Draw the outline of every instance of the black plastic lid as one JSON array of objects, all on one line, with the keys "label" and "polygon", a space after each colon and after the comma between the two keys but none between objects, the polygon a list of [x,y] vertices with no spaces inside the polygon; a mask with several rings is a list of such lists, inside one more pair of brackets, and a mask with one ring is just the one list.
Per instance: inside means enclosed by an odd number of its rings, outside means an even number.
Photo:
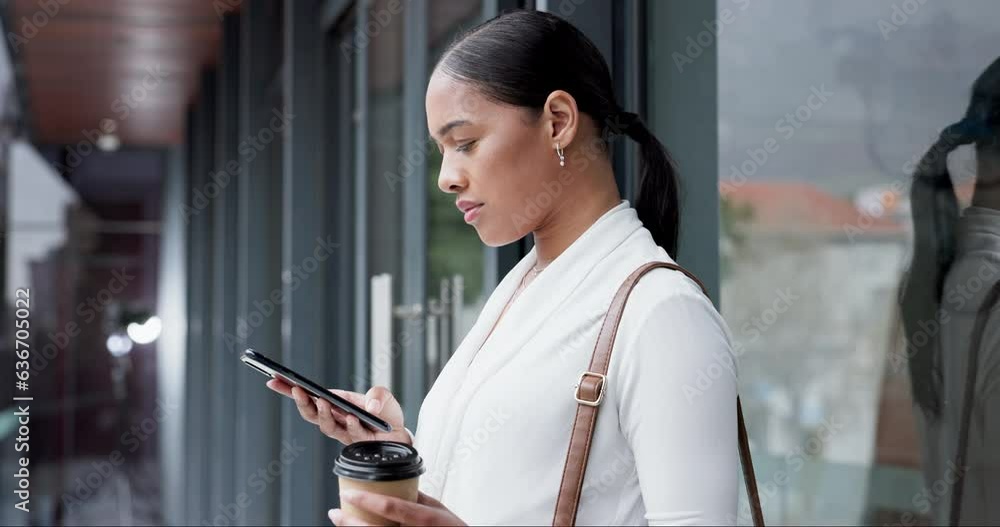
[{"label": "black plastic lid", "polygon": [[423,474],[425,470],[422,459],[414,448],[404,443],[388,441],[360,441],[345,447],[336,461],[333,471],[337,476],[353,479],[375,481],[391,481],[409,479]]}]

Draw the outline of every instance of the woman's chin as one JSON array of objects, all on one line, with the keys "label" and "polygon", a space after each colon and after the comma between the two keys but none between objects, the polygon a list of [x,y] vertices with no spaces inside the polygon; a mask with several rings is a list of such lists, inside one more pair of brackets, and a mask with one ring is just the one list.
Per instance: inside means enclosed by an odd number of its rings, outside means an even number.
[{"label": "woman's chin", "polygon": [[477,224],[474,226],[482,242],[489,247],[500,247],[514,242],[524,237],[524,235],[519,235],[510,232],[500,233],[494,232]]}]

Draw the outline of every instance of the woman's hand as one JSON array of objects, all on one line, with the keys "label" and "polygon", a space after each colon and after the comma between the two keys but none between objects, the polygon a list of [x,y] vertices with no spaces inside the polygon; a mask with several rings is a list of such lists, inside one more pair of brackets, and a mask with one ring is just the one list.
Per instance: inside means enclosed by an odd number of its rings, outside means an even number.
[{"label": "woman's hand", "polygon": [[[397,522],[401,525],[428,526],[465,526],[466,524],[449,510],[443,504],[421,492],[418,493],[418,502],[414,503],[403,499],[379,494],[351,489],[342,491],[340,495],[341,499],[358,508],[363,509],[388,520]],[[370,525],[353,516],[345,515],[341,509],[331,509],[328,514],[332,523],[338,527],[347,526],[365,526]]]},{"label": "woman's hand", "polygon": [[411,445],[410,436],[404,428],[404,416],[400,405],[389,390],[381,386],[372,387],[365,395],[343,390],[331,389],[330,391],[390,423],[394,431],[386,433],[373,431],[362,424],[356,416],[348,414],[325,400],[320,398],[314,398],[298,386],[292,386],[278,379],[266,381],[269,388],[281,394],[294,399],[297,408],[303,419],[318,426],[322,433],[346,445],[356,442],[374,440],[395,441]]}]

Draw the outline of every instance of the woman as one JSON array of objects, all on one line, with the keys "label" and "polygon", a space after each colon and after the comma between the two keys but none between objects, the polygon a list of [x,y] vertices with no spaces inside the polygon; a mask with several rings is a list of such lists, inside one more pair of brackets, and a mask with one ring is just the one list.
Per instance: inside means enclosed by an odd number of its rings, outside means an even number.
[{"label": "woman", "polygon": [[[616,289],[631,272],[650,260],[673,262],[678,236],[678,181],[667,152],[636,115],[623,112],[616,101],[609,69],[595,46],[571,24],[544,12],[519,11],[504,14],[466,32],[444,51],[430,78],[425,102],[429,132],[443,155],[438,184],[443,192],[455,194],[457,207],[487,245],[500,247],[533,233],[536,246],[502,279],[477,320],[426,396],[413,442],[429,468],[420,481],[420,504],[369,494],[359,496],[356,505],[405,524],[551,524],[576,408],[574,385],[587,368],[601,324]],[[606,525],[732,523],[736,515],[738,491],[735,369],[726,325],[697,285],[679,272],[658,268],[641,280],[628,301],[618,334],[591,450],[577,522]],[[340,442],[377,439],[411,442],[397,400],[378,386],[364,395],[337,391],[384,417],[399,431],[373,435],[323,401],[314,402],[299,390],[271,380],[269,387],[294,397],[303,417]],[[620,132],[640,143],[642,163],[640,188],[634,209],[620,197],[610,160],[608,138]],[[330,518],[338,526],[358,522],[335,509]]]},{"label": "woman", "polygon": [[[1000,59],[995,60],[975,81],[965,118],[944,130],[936,144],[926,153],[916,171],[911,192],[914,238],[913,256],[900,304],[906,335],[906,353],[921,435],[926,489],[914,503],[920,513],[929,515],[937,525],[996,525],[1000,520],[1000,451],[996,446],[1000,436],[1000,308],[996,296],[1000,281]],[[971,205],[961,212],[947,164],[947,155],[962,145],[975,145],[977,173]]]}]

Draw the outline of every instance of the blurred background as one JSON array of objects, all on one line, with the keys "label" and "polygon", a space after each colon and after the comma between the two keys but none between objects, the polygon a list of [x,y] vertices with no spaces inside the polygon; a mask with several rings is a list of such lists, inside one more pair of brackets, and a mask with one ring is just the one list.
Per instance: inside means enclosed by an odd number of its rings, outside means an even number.
[{"label": "blurred background", "polygon": [[[906,190],[914,164],[946,125],[963,116],[973,79],[1000,53],[1000,3],[990,0],[943,2],[875,0],[9,0],[0,3],[7,52],[0,54],[0,279],[4,296],[0,353],[3,376],[14,376],[16,290],[30,289],[30,389],[4,381],[0,423],[0,522],[12,525],[324,525],[339,492],[331,468],[340,447],[300,420],[294,406],[264,388],[264,379],[236,361],[248,345],[332,386],[364,391],[374,384],[388,385],[402,402],[411,431],[427,390],[498,281],[532,247],[530,237],[505,247],[487,249],[436,186],[439,153],[427,137],[423,94],[434,61],[456,33],[511,8],[546,9],[577,24],[606,55],[624,108],[640,113],[677,158],[685,190],[680,261],[706,281],[742,350],[741,383],[767,519],[772,524],[926,523],[920,450],[907,372],[887,359],[899,341],[896,294],[912,240]],[[31,512],[16,510],[17,422],[12,397],[30,395]],[[616,177],[626,199],[634,199],[638,164],[634,146],[615,143]],[[950,159],[961,200],[972,196],[973,155],[962,149]]]}]

